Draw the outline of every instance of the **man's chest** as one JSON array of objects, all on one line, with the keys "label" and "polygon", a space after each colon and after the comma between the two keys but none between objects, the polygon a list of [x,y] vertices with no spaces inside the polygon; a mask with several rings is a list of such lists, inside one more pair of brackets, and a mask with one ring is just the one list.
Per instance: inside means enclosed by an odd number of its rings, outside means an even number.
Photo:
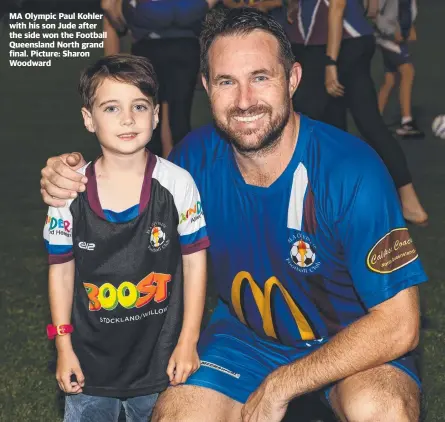
[{"label": "man's chest", "polygon": [[[247,270],[252,273],[294,278],[309,275],[321,275],[336,279],[341,278],[345,271],[344,259],[341,246],[333,234],[325,217],[312,196],[304,192],[295,194],[291,187],[265,195],[244,191],[234,183],[229,183],[214,183],[212,187],[201,190],[202,200],[211,244],[209,251],[215,273],[225,273],[227,277],[235,277],[238,272]],[[296,200],[296,196],[301,197],[301,204]]]}]

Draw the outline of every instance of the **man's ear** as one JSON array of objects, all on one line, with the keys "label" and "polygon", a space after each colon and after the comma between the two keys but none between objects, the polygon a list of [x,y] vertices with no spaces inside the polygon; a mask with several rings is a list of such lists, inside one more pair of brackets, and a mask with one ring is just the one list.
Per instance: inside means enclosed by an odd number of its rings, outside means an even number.
[{"label": "man's ear", "polygon": [[301,81],[302,75],[302,67],[299,62],[295,62],[290,70],[289,77],[289,92],[291,99]]},{"label": "man's ear", "polygon": [[201,79],[203,86],[207,93],[208,95],[208,82],[204,75],[202,73],[201,75]]},{"label": "man's ear", "polygon": [[84,120],[84,124],[87,130],[92,133],[95,133],[95,129],[93,121],[91,112],[86,108],[84,107],[82,107],[81,112]]}]

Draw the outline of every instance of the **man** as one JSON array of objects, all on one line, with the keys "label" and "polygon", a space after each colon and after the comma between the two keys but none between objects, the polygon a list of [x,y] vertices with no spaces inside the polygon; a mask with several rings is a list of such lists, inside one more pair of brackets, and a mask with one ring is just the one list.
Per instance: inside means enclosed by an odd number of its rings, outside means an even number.
[{"label": "man", "polygon": [[[171,159],[193,175],[200,190],[211,244],[209,251],[213,277],[220,300],[199,343],[201,367],[184,385],[167,389],[158,401],[153,417],[153,421],[214,421],[273,422],[282,420],[291,399],[319,389],[341,420],[366,421],[418,421],[420,384],[410,352],[418,344],[419,324],[418,284],[426,278],[407,230],[393,183],[381,160],[365,143],[337,129],[293,113],[291,98],[301,79],[301,66],[294,62],[290,45],[280,25],[270,17],[253,9],[214,10],[208,14],[201,37],[201,67],[204,85],[209,95],[215,124],[194,131],[174,150]],[[49,205],[58,206],[77,191],[85,189],[85,180],[67,166],[66,161],[77,168],[85,162],[76,155],[51,158],[42,172],[42,196]],[[201,204],[197,204],[180,219],[199,218]]]}]

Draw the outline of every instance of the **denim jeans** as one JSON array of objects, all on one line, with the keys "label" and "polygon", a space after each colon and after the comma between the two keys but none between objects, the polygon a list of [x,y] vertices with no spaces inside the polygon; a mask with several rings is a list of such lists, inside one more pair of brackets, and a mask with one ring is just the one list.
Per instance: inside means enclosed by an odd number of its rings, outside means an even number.
[{"label": "denim jeans", "polygon": [[122,404],[124,408],[127,422],[146,422],[150,419],[158,394],[134,397],[123,400],[116,398],[92,396],[81,394],[75,395],[66,395],[64,422],[117,422]]}]

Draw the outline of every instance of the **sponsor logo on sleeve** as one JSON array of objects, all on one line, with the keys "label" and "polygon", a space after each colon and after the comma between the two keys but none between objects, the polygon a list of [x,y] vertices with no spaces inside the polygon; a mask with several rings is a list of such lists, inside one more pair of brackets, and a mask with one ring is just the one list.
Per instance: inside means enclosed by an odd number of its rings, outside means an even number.
[{"label": "sponsor logo on sleeve", "polygon": [[71,230],[71,223],[70,221],[57,218],[47,215],[45,222],[46,225],[48,225],[49,234],[52,235],[64,236],[70,238],[72,237]]},{"label": "sponsor logo on sleeve", "polygon": [[418,254],[412,240],[407,228],[398,228],[391,231],[384,236],[372,247],[367,256],[366,260],[367,268],[374,272],[384,274],[391,273],[409,264],[418,258]]},{"label": "sponsor logo on sleeve", "polygon": [[192,223],[198,220],[202,217],[202,209],[201,202],[197,201],[193,206],[184,212],[181,213],[180,218],[179,224],[181,224],[185,222],[190,220]]}]

